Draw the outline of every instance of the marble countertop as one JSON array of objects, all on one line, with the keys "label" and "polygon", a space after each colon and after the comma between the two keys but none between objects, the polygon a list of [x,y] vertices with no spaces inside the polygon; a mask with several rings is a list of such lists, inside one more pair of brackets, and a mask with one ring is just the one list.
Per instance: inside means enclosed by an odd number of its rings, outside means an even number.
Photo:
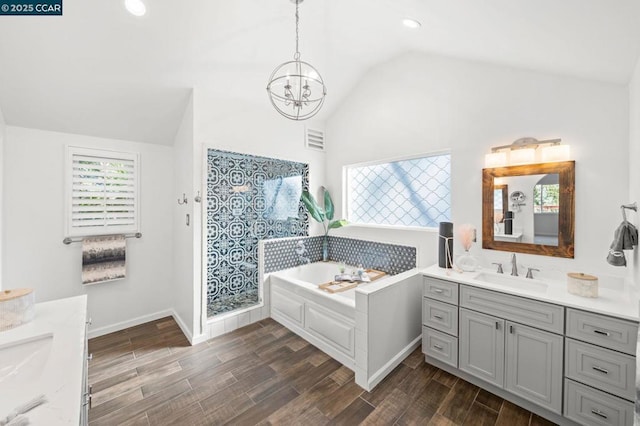
[{"label": "marble countertop", "polygon": [[[547,285],[546,291],[535,291],[522,288],[510,287],[506,285],[499,285],[477,280],[476,277],[480,274],[497,274],[491,271],[485,270],[473,272],[459,272],[434,265],[422,270],[423,274],[436,278],[463,283],[469,285],[560,305],[638,322],[640,321],[640,312],[637,291],[628,283],[623,280],[608,280],[602,276],[599,285],[599,298],[585,298],[568,293],[566,281],[546,279],[536,279],[531,282],[540,282]],[[525,282],[530,281],[522,276],[517,278]],[[511,277],[507,274],[503,274],[504,277]]]},{"label": "marble countertop", "polygon": [[18,406],[41,394],[46,396],[47,402],[26,414],[31,424],[40,425],[79,425],[83,385],[82,381],[84,358],[85,329],[87,306],[87,299],[85,295],[36,304],[36,315],[33,321],[13,329],[0,332],[0,345],[49,333],[53,335],[50,352],[43,369],[42,374],[39,378],[12,389],[10,394],[3,394],[0,400],[0,418],[3,418]]}]

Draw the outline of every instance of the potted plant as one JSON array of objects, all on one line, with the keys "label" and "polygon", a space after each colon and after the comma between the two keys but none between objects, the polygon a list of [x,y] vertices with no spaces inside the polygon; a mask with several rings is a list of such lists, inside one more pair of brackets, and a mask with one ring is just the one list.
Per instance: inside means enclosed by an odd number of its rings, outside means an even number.
[{"label": "potted plant", "polygon": [[312,218],[323,225],[324,231],[322,250],[322,261],[328,261],[328,234],[331,229],[335,229],[348,225],[347,221],[343,219],[334,220],[334,206],[328,190],[323,187],[324,207],[321,207],[316,201],[312,194],[308,191],[303,191],[301,198],[304,204]]}]

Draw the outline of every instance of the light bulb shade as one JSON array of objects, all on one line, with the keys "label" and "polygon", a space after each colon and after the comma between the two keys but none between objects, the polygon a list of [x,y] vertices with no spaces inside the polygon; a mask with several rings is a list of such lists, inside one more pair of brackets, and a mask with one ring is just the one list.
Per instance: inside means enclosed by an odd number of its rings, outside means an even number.
[{"label": "light bulb shade", "polygon": [[485,168],[491,168],[502,167],[507,166],[507,156],[506,152],[493,152],[495,153],[485,154]]},{"label": "light bulb shade", "polygon": [[552,162],[569,161],[570,157],[570,145],[551,145],[541,148],[541,156],[542,162]]},{"label": "light bulb shade", "polygon": [[530,164],[535,162],[535,149],[531,148],[526,148],[522,149],[515,149],[510,152],[510,165]]},{"label": "light bulb shade", "polygon": [[305,120],[317,114],[324,102],[326,94],[326,87],[322,78],[317,70],[306,62],[296,60],[280,64],[273,72],[266,87],[272,104],[281,115],[292,120]]}]

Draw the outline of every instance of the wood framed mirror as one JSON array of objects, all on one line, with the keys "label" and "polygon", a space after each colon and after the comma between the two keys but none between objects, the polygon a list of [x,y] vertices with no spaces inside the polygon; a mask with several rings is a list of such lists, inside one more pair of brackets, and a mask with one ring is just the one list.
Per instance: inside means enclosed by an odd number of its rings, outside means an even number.
[{"label": "wood framed mirror", "polygon": [[569,258],[574,258],[575,170],[575,161],[483,169],[483,248],[488,249]]}]

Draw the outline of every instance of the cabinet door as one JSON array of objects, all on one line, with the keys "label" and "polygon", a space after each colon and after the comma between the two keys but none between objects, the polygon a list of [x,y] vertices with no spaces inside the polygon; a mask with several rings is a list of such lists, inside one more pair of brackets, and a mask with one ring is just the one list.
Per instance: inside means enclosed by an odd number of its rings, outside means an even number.
[{"label": "cabinet door", "polygon": [[559,414],[562,412],[563,346],[563,337],[554,334],[518,324],[507,322],[506,355],[506,367],[505,388],[511,392],[521,397]]},{"label": "cabinet door", "polygon": [[461,308],[459,322],[459,368],[464,371],[499,387],[504,387],[504,355],[505,345],[504,328],[505,322],[501,319]]}]

